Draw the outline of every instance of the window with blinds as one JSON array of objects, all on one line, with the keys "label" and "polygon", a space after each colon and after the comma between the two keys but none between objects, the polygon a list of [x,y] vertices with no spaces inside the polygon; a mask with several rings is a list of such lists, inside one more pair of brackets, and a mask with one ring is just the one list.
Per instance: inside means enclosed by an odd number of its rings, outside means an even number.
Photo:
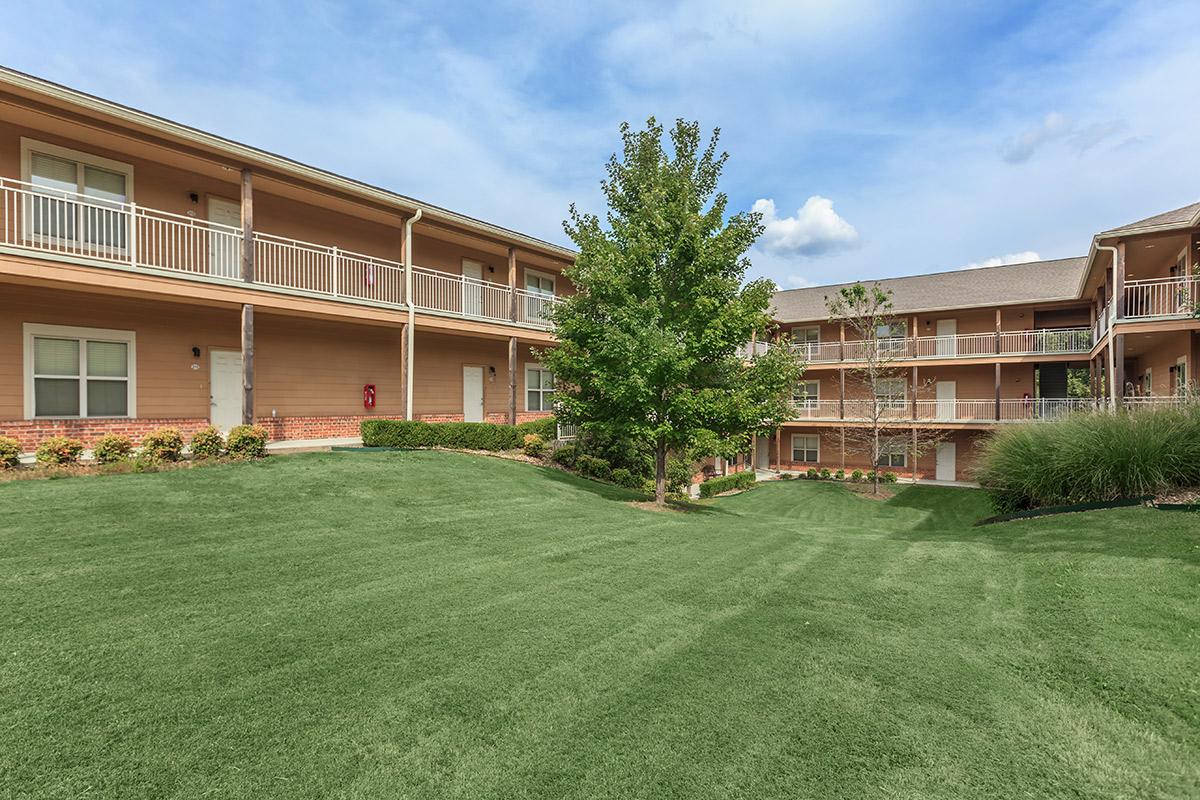
[{"label": "window with blinds", "polygon": [[901,437],[892,437],[880,442],[880,455],[877,463],[877,467],[904,467],[906,463],[907,448],[905,439]]},{"label": "window with blinds", "polygon": [[554,382],[553,375],[550,371],[534,366],[526,366],[526,373],[527,411],[553,411]]},{"label": "window with blinds", "polygon": [[819,399],[819,390],[820,384],[818,380],[798,382],[793,389],[793,403],[799,407],[812,408],[817,407]]},{"label": "window with blinds", "polygon": [[130,342],[50,335],[31,335],[32,362],[29,377],[32,382],[32,416],[37,417],[120,417],[129,415],[131,390],[130,373]]},{"label": "window with blinds", "polygon": [[792,439],[792,462],[798,462],[819,463],[819,435],[811,435],[793,434]]},{"label": "window with blinds", "polygon": [[129,219],[122,206],[128,201],[129,174],[88,162],[82,158],[74,159],[32,149],[29,153],[29,181],[40,195],[30,199],[25,212],[27,234],[42,242],[79,243],[122,251],[127,243]]}]

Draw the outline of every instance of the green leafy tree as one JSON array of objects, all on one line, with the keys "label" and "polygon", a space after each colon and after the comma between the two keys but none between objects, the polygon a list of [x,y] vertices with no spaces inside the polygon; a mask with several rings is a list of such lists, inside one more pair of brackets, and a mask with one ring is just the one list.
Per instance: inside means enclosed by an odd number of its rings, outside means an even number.
[{"label": "green leafy tree", "polygon": [[752,359],[743,350],[754,334],[765,342],[772,323],[768,308],[775,286],[768,280],[744,281],[750,263],[745,254],[762,230],[760,215],[742,212],[726,218],[727,197],[716,188],[728,154],[717,152],[718,130],[702,150],[699,124],[679,120],[670,132],[671,154],[664,147],[662,127],[652,117],[643,131],[622,124],[623,154],[610,157],[602,187],[609,208],[605,222],[572,206],[564,229],[580,251],[574,265],[565,270],[577,290],[553,311],[559,346],[537,354],[557,377],[556,415],[566,423],[654,444],[656,502],[665,502],[668,454],[708,455],[744,452],[753,433],[772,429],[788,416],[790,391],[802,367],[787,347],[775,347]]}]

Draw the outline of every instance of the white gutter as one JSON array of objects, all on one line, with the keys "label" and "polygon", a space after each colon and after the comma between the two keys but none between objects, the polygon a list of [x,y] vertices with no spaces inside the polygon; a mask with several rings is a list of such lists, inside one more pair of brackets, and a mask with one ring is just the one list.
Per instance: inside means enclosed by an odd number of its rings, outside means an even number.
[{"label": "white gutter", "polygon": [[[1109,390],[1109,408],[1116,408],[1116,385],[1114,345],[1115,345],[1115,326],[1110,323],[1108,334],[1109,340],[1107,348],[1107,367]],[[1118,261],[1119,253],[1118,248],[1113,246],[1095,244],[1096,249],[1109,251],[1112,257],[1112,265],[1114,272],[1114,282],[1115,280],[1115,268]],[[1115,304],[1117,300],[1115,292],[1110,304]],[[1109,314],[1109,305],[1102,310],[1104,314]]]},{"label": "white gutter", "polygon": [[404,237],[404,278],[405,288],[404,295],[408,313],[406,333],[405,376],[405,410],[406,420],[413,420],[413,363],[415,322],[415,310],[412,291],[412,226],[423,217],[423,210],[418,207],[413,216],[405,220]]}]

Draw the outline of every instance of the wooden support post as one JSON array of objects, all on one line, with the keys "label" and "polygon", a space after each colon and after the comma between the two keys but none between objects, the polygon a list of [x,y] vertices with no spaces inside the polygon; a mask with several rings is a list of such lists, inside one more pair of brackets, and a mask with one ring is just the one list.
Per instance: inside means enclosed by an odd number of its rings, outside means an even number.
[{"label": "wooden support post", "polygon": [[917,419],[918,400],[917,396],[918,378],[918,368],[916,364],[912,368],[912,376],[911,380],[912,384],[911,417],[914,421]]},{"label": "wooden support post", "polygon": [[915,424],[912,429],[911,450],[911,476],[913,484],[917,484],[917,463],[918,437],[917,428]]},{"label": "wooden support post", "polygon": [[253,198],[252,174],[250,169],[246,168],[241,171],[241,211],[242,233],[241,274],[242,280],[249,283],[254,281],[255,277],[254,249]]},{"label": "wooden support post", "polygon": [[508,401],[508,420],[510,425],[516,425],[517,421],[517,337],[509,337],[508,347],[509,396]]},{"label": "wooden support post", "polygon": [[254,420],[254,305],[245,303],[242,307],[241,322],[241,346],[243,391],[242,408],[242,424],[253,424]]},{"label": "wooden support post", "polygon": [[843,320],[839,322],[839,361],[845,361],[845,322]]},{"label": "wooden support post", "polygon": [[845,419],[845,369],[841,368],[839,371],[839,419]]},{"label": "wooden support post", "polygon": [[517,266],[516,249],[511,247],[507,250],[508,283],[510,290],[511,301],[510,304],[510,320],[515,322],[518,318],[518,303],[519,301],[517,291]]},{"label": "wooden support post", "polygon": [[1124,361],[1125,353],[1125,334],[1114,334],[1113,339],[1114,385],[1113,398],[1117,406],[1123,405],[1126,378]]},{"label": "wooden support post", "polygon": [[909,345],[909,349],[913,358],[918,357],[917,346],[917,337],[919,329],[919,318],[915,314],[912,319],[912,328],[908,331]]},{"label": "wooden support post", "polygon": [[400,383],[401,389],[401,397],[402,415],[404,419],[411,420],[414,418],[408,402],[407,393],[405,389],[407,385],[408,373],[411,368],[408,357],[408,338],[411,334],[408,323],[401,327],[401,379]]},{"label": "wooden support post", "polygon": [[1001,365],[998,361],[994,366],[995,376],[995,420],[1000,422],[1001,416]]},{"label": "wooden support post", "polygon": [[782,429],[777,427],[776,434],[776,470],[777,472],[782,470],[782,465],[783,461],[782,456]]},{"label": "wooden support post", "polygon": [[843,424],[840,429],[841,460],[840,465],[844,473],[846,466],[846,430]]},{"label": "wooden support post", "polygon": [[1126,316],[1125,297],[1125,274],[1126,270],[1125,255],[1125,243],[1120,241],[1117,245],[1117,252],[1114,264],[1114,283],[1113,287],[1116,316],[1118,320],[1122,319]]},{"label": "wooden support post", "polygon": [[1001,352],[1001,331],[1002,321],[1000,308],[995,308],[995,330],[994,351],[998,356]]}]

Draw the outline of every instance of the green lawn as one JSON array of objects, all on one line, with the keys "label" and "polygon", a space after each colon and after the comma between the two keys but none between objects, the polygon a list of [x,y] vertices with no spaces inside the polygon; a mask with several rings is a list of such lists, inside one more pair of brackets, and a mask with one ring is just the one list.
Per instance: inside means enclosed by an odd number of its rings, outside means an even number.
[{"label": "green lawn", "polygon": [[774,483],[692,513],[654,513],[631,507],[620,490],[521,464],[445,453],[329,453],[169,473],[0,483],[0,797],[646,797],[1042,798],[1197,797],[1200,786],[1200,516],[1127,509],[972,528],[989,510],[979,492],[917,486],[882,504],[818,482]]}]

